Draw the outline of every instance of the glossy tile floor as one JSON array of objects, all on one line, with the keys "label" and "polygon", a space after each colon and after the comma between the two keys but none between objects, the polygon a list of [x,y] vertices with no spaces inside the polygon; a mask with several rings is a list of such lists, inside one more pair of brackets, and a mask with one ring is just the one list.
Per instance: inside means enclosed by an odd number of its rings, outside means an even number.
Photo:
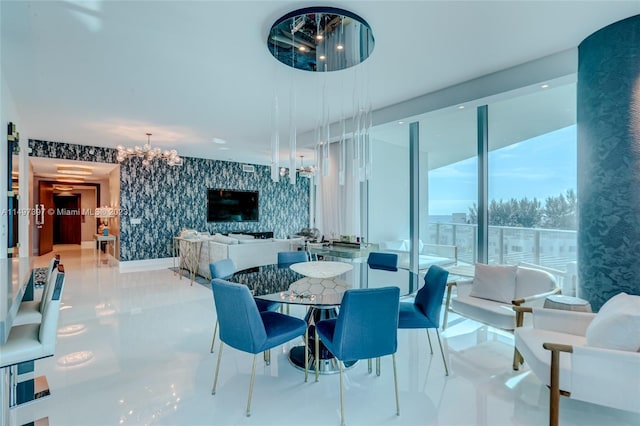
[{"label": "glossy tile floor", "polygon": [[[52,393],[51,397],[12,410],[12,421],[18,425],[47,416],[51,426],[95,425],[339,425],[339,375],[322,375],[319,382],[304,383],[302,371],[292,367],[286,356],[289,346],[272,351],[272,365],[266,366],[259,357],[255,382],[251,418],[244,417],[252,357],[228,347],[224,349],[217,395],[210,394],[217,355],[209,352],[215,315],[211,290],[178,277],[168,270],[120,273],[117,266],[97,266],[93,250],[70,246],[57,246],[67,273],[55,356],[36,362],[36,374],[46,374]],[[446,378],[442,360],[436,346],[434,355],[430,355],[425,330],[400,330],[397,357],[401,415],[395,416],[392,364],[391,357],[382,358],[382,376],[367,374],[366,361],[347,371],[345,383],[346,422],[350,425],[542,425],[548,423],[548,390],[524,366],[519,373],[511,370],[513,339],[509,334],[486,328],[475,322],[452,316],[454,324],[442,334],[451,373]],[[634,414],[562,398],[560,416],[562,425],[639,425],[640,417]],[[39,259],[39,264],[46,265],[50,255]],[[304,311],[293,309],[291,314],[302,316]]]}]

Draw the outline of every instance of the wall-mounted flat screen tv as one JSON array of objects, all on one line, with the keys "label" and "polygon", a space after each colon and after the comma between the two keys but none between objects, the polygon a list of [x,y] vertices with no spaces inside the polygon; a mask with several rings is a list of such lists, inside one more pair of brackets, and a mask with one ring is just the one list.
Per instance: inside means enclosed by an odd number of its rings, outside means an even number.
[{"label": "wall-mounted flat screen tv", "polygon": [[244,191],[214,188],[208,190],[207,222],[254,222],[259,220],[259,195],[258,191]]}]

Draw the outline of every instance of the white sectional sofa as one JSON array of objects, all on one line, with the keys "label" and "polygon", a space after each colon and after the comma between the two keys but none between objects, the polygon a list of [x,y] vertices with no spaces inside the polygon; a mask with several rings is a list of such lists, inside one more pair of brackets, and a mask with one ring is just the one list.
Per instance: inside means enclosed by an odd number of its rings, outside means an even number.
[{"label": "white sectional sofa", "polygon": [[213,262],[227,258],[231,258],[235,263],[239,270],[269,264],[277,263],[277,252],[295,250],[301,243],[295,239],[276,239],[272,238],[262,239],[257,239],[250,235],[236,234],[230,234],[226,236],[220,234],[208,235],[200,235],[199,237],[202,241],[202,245],[200,251],[197,274],[211,280],[209,264]]}]

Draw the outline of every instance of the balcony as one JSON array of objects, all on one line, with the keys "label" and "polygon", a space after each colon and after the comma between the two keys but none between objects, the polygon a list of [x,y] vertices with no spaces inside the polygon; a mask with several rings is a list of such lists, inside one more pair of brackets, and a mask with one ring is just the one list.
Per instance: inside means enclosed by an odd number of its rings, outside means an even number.
[{"label": "balcony", "polygon": [[[563,294],[570,295],[576,295],[577,278],[577,232],[573,230],[568,230],[498,226],[489,226],[489,241],[488,260],[490,264],[510,264],[536,267],[548,271],[554,275],[562,289]],[[459,262],[474,264],[477,258],[477,225],[473,224],[449,223],[439,223],[428,224],[428,236],[425,242],[429,244],[450,245],[457,246],[457,256]]]}]

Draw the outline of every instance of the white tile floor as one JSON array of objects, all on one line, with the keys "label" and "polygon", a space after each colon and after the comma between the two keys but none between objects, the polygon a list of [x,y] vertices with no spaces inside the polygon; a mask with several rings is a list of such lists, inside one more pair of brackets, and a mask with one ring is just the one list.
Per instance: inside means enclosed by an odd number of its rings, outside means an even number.
[{"label": "white tile floor", "polygon": [[[36,362],[36,374],[47,374],[52,394],[49,398],[12,410],[12,422],[18,425],[47,416],[51,425],[269,425],[339,425],[338,375],[322,375],[319,382],[303,383],[303,373],[290,365],[286,356],[288,347],[272,351],[272,364],[266,367],[260,358],[255,382],[251,417],[244,416],[252,356],[227,347],[223,355],[217,395],[210,395],[217,354],[208,353],[215,317],[211,290],[178,277],[168,270],[120,273],[117,267],[97,267],[93,251],[73,246],[56,246],[67,274],[55,357]],[[541,425],[548,423],[548,390],[524,366],[519,373],[511,370],[512,337],[467,320],[451,316],[456,323],[442,334],[451,374],[446,378],[440,353],[430,355],[424,329],[399,331],[398,368],[401,414],[398,418],[395,411],[391,357],[382,359],[382,376],[368,375],[365,361],[346,373],[346,420],[349,425]],[[561,398],[561,425],[640,425],[639,415]],[[40,258],[42,265],[47,265],[50,255]],[[302,317],[302,312],[294,309],[291,313]]]}]

